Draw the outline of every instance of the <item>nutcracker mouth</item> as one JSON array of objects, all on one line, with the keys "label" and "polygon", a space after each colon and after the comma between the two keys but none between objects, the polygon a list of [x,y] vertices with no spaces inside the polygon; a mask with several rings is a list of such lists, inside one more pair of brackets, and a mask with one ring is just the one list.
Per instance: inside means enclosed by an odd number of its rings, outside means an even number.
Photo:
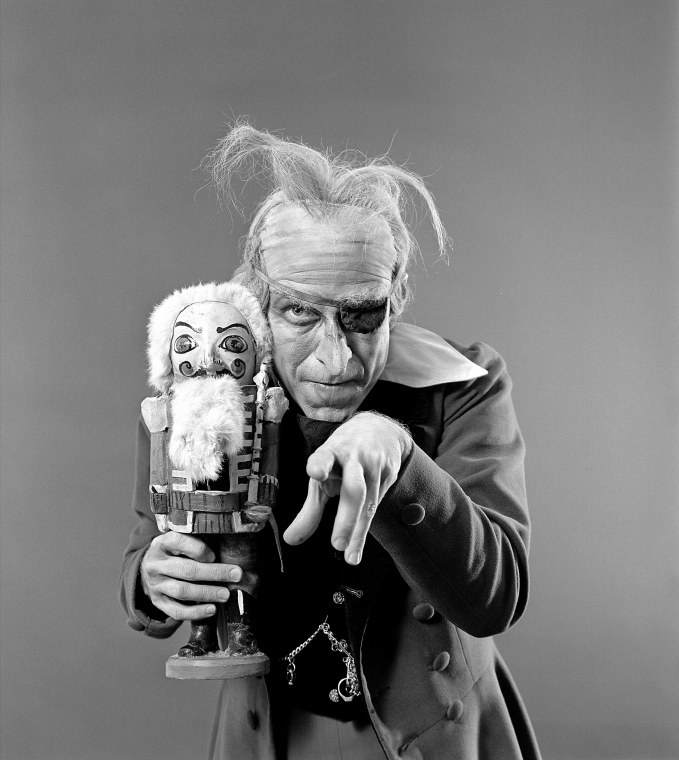
[{"label": "nutcracker mouth", "polygon": [[226,376],[235,376],[226,368],[223,369],[208,371],[204,369],[200,369],[193,373],[192,377],[205,377],[209,376],[213,377]]}]

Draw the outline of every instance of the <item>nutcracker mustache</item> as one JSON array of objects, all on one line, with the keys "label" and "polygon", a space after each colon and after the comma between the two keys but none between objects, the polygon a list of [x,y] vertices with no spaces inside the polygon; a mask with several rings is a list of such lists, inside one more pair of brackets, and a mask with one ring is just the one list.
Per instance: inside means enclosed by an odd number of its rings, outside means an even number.
[{"label": "nutcracker mustache", "polygon": [[228,374],[212,375],[204,374],[188,378],[172,386],[172,428],[169,445],[169,456],[175,467],[184,471],[196,481],[217,480],[226,457],[234,457],[244,445],[245,409],[242,391],[236,380]]},{"label": "nutcracker mustache", "polygon": [[244,361],[240,359],[235,359],[230,362],[228,366],[224,366],[223,362],[218,359],[214,359],[206,363],[199,364],[198,368],[194,370],[193,366],[189,361],[182,362],[179,366],[179,370],[184,377],[191,378],[210,376],[216,376],[229,375],[239,380],[245,374],[247,367]]}]

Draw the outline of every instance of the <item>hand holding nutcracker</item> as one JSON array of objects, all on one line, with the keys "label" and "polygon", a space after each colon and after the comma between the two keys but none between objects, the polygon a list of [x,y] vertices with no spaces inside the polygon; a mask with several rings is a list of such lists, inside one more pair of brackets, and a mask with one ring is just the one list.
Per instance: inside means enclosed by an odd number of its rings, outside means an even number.
[{"label": "hand holding nutcracker", "polygon": [[288,404],[281,388],[270,388],[271,333],[259,303],[247,289],[235,283],[211,283],[178,290],[155,307],[149,322],[149,382],[162,395],[145,399],[141,411],[151,435],[150,500],[160,530],[199,536],[220,562],[241,567],[241,581],[229,585],[232,594],[216,616],[191,621],[190,640],[167,662],[166,675],[177,678],[230,678],[267,673],[269,660],[259,649],[250,617],[258,586],[257,557],[258,535],[270,520],[278,486],[277,473],[278,428]]}]

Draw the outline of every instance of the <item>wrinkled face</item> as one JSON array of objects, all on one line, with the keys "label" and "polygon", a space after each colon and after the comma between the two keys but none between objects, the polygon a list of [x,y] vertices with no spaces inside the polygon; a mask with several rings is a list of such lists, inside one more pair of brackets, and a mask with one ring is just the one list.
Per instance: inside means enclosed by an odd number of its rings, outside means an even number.
[{"label": "wrinkled face", "polygon": [[389,285],[367,279],[361,296],[354,287],[329,284],[314,289],[319,295],[337,301],[341,306],[319,306],[302,302],[291,296],[272,290],[268,314],[274,341],[274,363],[279,379],[307,417],[339,423],[351,416],[360,405],[381,374],[386,362],[389,344]]},{"label": "wrinkled face", "polygon": [[189,377],[231,375],[242,385],[251,384],[255,370],[256,356],[254,340],[247,322],[243,316],[235,307],[221,302],[209,301],[189,305],[176,317],[170,351],[175,383]]}]

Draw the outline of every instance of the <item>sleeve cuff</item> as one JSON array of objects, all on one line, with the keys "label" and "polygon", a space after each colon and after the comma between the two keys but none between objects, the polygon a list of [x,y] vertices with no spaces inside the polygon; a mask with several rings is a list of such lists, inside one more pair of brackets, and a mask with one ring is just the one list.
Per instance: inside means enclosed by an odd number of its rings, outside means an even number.
[{"label": "sleeve cuff", "polygon": [[[425,505],[435,503],[442,492],[442,487],[449,487],[449,477],[438,468],[421,448],[413,441],[411,452],[404,462],[396,482],[385,495],[372,525],[386,528],[391,523],[395,523],[404,528],[414,527],[425,519]],[[438,483],[439,478],[442,482]]]},{"label": "sleeve cuff", "polygon": [[144,591],[141,583],[140,568],[141,562],[145,552],[140,552],[129,569],[129,576],[133,581],[134,585],[131,596],[131,601],[128,619],[128,624],[133,630],[140,631],[149,636],[156,638],[167,638],[173,634],[182,623],[169,617],[160,610],[154,606]]}]

